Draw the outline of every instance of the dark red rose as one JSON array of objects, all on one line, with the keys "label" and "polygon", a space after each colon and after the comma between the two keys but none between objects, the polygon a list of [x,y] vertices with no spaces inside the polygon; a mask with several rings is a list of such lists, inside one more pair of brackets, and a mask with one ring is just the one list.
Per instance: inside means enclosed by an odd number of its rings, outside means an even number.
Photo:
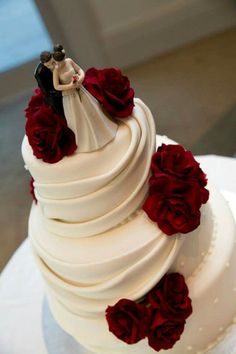
[{"label": "dark red rose", "polygon": [[191,300],[188,295],[189,293],[188,288],[185,282],[183,275],[176,273],[172,273],[170,274],[166,274],[154,288],[150,292],[147,296],[148,301],[152,307],[156,309],[162,313],[164,317],[173,321],[184,322],[188,316],[189,317],[192,312]]},{"label": "dark red rose", "polygon": [[198,227],[200,223],[200,216],[201,198],[200,187],[194,180],[186,181],[179,180],[176,178],[162,174],[158,178],[153,176],[150,180],[150,192],[143,206],[144,211],[148,214],[149,218],[157,223],[160,229],[167,235],[172,235],[179,232],[182,233],[188,233]]},{"label": "dark red rose", "polygon": [[185,322],[178,322],[167,319],[157,310],[153,312],[152,320],[151,324],[150,329],[148,336],[148,343],[154,350],[159,351],[163,349],[167,350],[173,347],[175,343],[179,340],[182,333],[184,329]]},{"label": "dark red rose", "polygon": [[27,120],[26,125],[26,133],[34,154],[37,158],[41,159],[45,162],[51,163],[55,163],[62,159],[65,156],[71,155],[75,151],[77,147],[75,141],[75,136],[73,132],[67,126],[65,119],[54,113],[50,107],[45,106],[41,106],[41,108],[31,116],[31,118]]},{"label": "dark red rose", "polygon": [[171,235],[178,232],[185,233],[192,231],[200,225],[200,208],[203,203],[206,203],[209,197],[209,191],[204,188],[207,183],[207,178],[199,166],[199,164],[194,158],[190,151],[185,151],[181,145],[167,145],[163,144],[152,157],[151,166],[152,175],[149,181],[149,194],[143,206],[143,208],[150,218],[152,220],[156,222],[161,230],[168,235]]},{"label": "dark red rose", "polygon": [[91,68],[87,70],[83,84],[88,91],[98,100],[107,112],[113,116],[124,118],[129,116],[132,112],[134,105],[133,98],[134,100],[134,90],[130,87],[130,83],[127,77],[122,75],[122,72],[118,69],[112,68],[108,68],[99,70],[95,68]]},{"label": "dark red rose", "polygon": [[154,174],[156,173],[163,172],[170,174],[174,176],[186,179],[190,177],[193,177],[199,180],[204,187],[207,183],[206,175],[203,172],[199,167],[199,163],[195,160],[191,151],[186,151],[181,145],[163,144],[158,148],[156,153],[152,156],[151,168]]},{"label": "dark red rose", "polygon": [[30,182],[30,193],[32,196],[32,197],[36,204],[37,204],[38,200],[37,202],[37,199],[35,195],[34,186],[34,181],[33,177],[31,177]]},{"label": "dark red rose", "polygon": [[108,306],[106,312],[106,317],[109,327],[109,331],[113,333],[116,337],[125,342],[129,344],[133,344],[137,342],[146,337],[150,319],[149,314],[149,310],[143,305],[127,299],[121,299],[113,306]]},{"label": "dark red rose", "polygon": [[179,178],[183,180],[187,180],[194,179],[198,183],[201,188],[200,190],[202,203],[206,203],[209,196],[209,192],[204,187],[207,183],[206,175],[201,169],[198,162],[194,158],[191,151],[187,151],[180,145],[168,145],[162,144],[158,149],[153,155],[151,163],[151,169],[154,176],[157,176],[161,173],[165,173],[172,176]]},{"label": "dark red rose", "polygon": [[35,93],[31,98],[26,109],[25,110],[25,114],[26,118],[31,118],[41,107],[45,105],[44,101],[44,97],[42,92],[41,92],[40,88],[36,88],[38,89],[35,89]]}]

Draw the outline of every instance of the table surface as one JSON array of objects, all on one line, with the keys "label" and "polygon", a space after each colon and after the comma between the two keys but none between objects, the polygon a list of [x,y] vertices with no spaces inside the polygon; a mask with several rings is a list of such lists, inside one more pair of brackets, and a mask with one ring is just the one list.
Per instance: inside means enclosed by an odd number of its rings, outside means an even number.
[{"label": "table surface", "polygon": [[[33,258],[28,240],[26,240],[17,250],[3,271],[0,278],[0,354],[90,354],[77,343],[58,326],[51,315],[45,297],[43,283]],[[236,220],[236,159],[211,155],[196,157],[200,163],[202,168],[207,174],[210,180],[217,188],[221,190],[225,197],[229,202],[231,208]],[[210,351],[209,354],[236,354],[236,325],[227,336],[225,341],[216,348]]]}]

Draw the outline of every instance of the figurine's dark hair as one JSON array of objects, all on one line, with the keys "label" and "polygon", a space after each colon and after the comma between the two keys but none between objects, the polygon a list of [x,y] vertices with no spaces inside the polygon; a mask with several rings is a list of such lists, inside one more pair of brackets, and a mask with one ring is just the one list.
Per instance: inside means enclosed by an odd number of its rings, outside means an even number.
[{"label": "figurine's dark hair", "polygon": [[64,60],[65,56],[65,51],[62,45],[60,44],[56,44],[55,46],[54,44],[53,50],[54,50],[53,54],[53,58],[57,61],[61,61]]},{"label": "figurine's dark hair", "polygon": [[46,63],[52,58],[52,54],[48,51],[44,51],[42,52],[41,52],[40,56],[40,60],[42,64]]},{"label": "figurine's dark hair", "polygon": [[53,46],[53,50],[54,52],[59,51],[63,51],[64,49],[62,45],[60,44],[56,44]]}]

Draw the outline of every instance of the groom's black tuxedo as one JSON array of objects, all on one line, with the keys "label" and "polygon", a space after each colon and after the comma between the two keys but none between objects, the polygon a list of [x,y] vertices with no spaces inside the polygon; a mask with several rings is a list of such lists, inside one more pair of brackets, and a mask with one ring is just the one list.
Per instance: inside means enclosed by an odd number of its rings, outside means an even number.
[{"label": "groom's black tuxedo", "polygon": [[53,75],[50,69],[49,69],[44,65],[41,63],[39,63],[35,70],[35,71],[34,75],[37,81],[39,87],[44,95],[45,102],[50,106],[51,106],[55,113],[56,113],[64,117],[64,113],[62,101],[62,95],[61,91],[56,91],[53,85]]}]

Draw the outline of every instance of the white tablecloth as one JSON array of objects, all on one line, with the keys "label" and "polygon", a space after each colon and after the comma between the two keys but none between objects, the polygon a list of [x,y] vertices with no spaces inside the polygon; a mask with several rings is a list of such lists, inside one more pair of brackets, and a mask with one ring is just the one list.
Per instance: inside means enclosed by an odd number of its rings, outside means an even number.
[{"label": "white tablecloth", "polygon": [[[73,339],[60,329],[53,319],[49,311],[45,298],[43,284],[40,275],[32,257],[28,241],[26,239],[15,253],[3,271],[0,277],[0,354],[89,354],[84,350]],[[236,159],[221,157],[212,155],[202,156],[197,158],[201,164],[202,169],[207,173],[210,181],[212,182],[221,190],[228,201],[236,218]],[[233,343],[236,343],[236,328],[234,328],[232,333],[227,336],[226,341],[217,348],[210,351],[211,354],[236,354],[236,350]]]}]

